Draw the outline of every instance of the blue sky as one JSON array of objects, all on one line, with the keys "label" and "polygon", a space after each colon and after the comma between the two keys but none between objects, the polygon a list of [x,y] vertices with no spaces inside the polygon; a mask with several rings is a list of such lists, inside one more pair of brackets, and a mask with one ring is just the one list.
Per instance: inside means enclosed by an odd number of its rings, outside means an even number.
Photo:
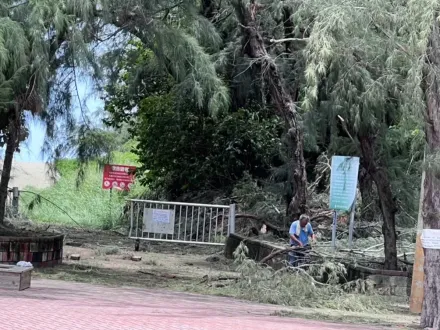
[{"label": "blue sky", "polygon": [[[26,121],[29,132],[29,137],[20,147],[20,153],[15,153],[15,160],[22,162],[39,162],[46,161],[42,154],[42,150],[45,134],[45,125],[37,116],[33,117],[30,115],[26,115]],[[93,94],[93,87],[86,81],[78,81],[78,90],[82,104],[86,100],[87,112],[91,113],[103,107],[103,101],[95,94]],[[80,114],[79,101],[74,102],[76,116],[79,121],[81,112]]]}]

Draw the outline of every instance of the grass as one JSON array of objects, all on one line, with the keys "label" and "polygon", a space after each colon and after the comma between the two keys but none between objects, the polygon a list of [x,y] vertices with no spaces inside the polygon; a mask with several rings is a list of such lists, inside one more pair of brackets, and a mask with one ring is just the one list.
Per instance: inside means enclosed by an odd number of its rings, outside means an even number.
[{"label": "grass", "polygon": [[[64,160],[59,163],[58,170],[59,168],[60,178],[56,184],[49,188],[41,190],[30,188],[25,190],[41,195],[43,198],[39,200],[33,193],[21,193],[21,212],[33,221],[47,223],[54,223],[64,225],[76,225],[76,222],[83,227],[87,227],[103,229],[111,229],[121,225],[121,218],[126,201],[126,199],[139,193],[145,188],[135,185],[130,193],[105,190],[102,189],[102,170],[95,164],[90,164],[86,171],[85,180],[77,187],[77,179],[78,167],[75,160]],[[118,153],[115,158],[114,163],[123,164],[134,164],[133,158],[132,154],[126,154]],[[30,210],[28,207],[34,204]]]}]

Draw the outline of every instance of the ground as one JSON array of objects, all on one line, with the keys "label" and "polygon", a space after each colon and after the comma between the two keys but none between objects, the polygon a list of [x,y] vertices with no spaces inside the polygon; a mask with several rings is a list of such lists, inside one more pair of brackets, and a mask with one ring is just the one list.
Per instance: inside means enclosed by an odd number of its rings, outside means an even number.
[{"label": "ground", "polygon": [[[115,287],[127,286],[148,289],[164,289],[175,292],[187,292],[238,297],[237,292],[231,292],[228,288],[228,284],[240,275],[235,272],[230,260],[226,260],[223,256],[223,248],[219,246],[210,247],[193,245],[179,245],[168,243],[146,242],[140,245],[140,252],[134,252],[134,241],[127,239],[125,235],[115,232],[88,231],[68,230],[62,229],[66,235],[64,255],[65,259],[63,265],[53,268],[35,270],[34,279],[38,279],[33,285],[45,285],[49,282],[37,282],[42,279],[73,281]],[[307,309],[283,307],[263,306],[264,315],[292,317],[350,323],[359,323],[368,324],[370,330],[372,325],[377,325],[404,328],[414,327],[419,321],[417,316],[409,315],[407,305],[393,307],[392,312],[374,313],[364,312],[358,313],[326,309]],[[73,254],[81,254],[81,261],[73,261],[68,258]],[[141,256],[142,260],[138,262],[131,261],[132,255]],[[89,286],[89,290],[97,290]],[[166,293],[167,297],[174,294]],[[147,290],[145,294],[152,294]],[[342,329],[351,329],[347,326]],[[56,282],[58,287],[60,282]]]},{"label": "ground", "polygon": [[207,330],[241,329],[258,330],[284,329],[307,330],[370,330],[381,329],[377,327],[327,323],[275,316],[281,307],[254,304],[223,297],[204,296],[149,289],[121,288],[111,288],[94,285],[41,279],[33,281],[32,288],[21,292],[0,289],[0,304],[2,308],[0,315],[0,329],[15,330],[27,329],[40,330],[150,330]]}]

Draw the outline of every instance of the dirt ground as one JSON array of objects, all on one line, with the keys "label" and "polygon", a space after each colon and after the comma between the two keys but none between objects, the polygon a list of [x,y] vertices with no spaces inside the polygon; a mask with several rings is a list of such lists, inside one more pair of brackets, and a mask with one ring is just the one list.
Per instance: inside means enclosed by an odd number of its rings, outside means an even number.
[{"label": "dirt ground", "polygon": [[[116,232],[87,231],[58,229],[66,234],[63,264],[54,268],[42,269],[36,269],[35,277],[71,281],[75,281],[121,287],[128,286],[165,289],[179,291],[185,291],[205,294],[232,295],[227,289],[227,283],[233,281],[240,276],[235,272],[231,261],[223,257],[223,248],[219,246],[209,247],[197,245],[188,245],[154,242],[141,242],[139,253],[134,251],[135,242]],[[390,326],[401,329],[417,328],[419,320],[418,316],[409,314],[407,305],[401,305],[394,314],[378,314],[358,313],[320,309],[294,309],[286,307],[285,311],[276,315],[281,316],[288,316],[353,323],[364,323]],[[70,260],[73,254],[79,254],[81,258],[77,261]],[[140,256],[142,261],[131,261],[132,256]]]},{"label": "dirt ground", "polygon": [[[156,242],[141,242],[139,252],[134,252],[135,242],[116,232],[80,231],[70,230],[66,233],[63,264],[54,268],[37,270],[36,275],[48,278],[70,280],[121,286],[122,285],[185,290],[188,286],[201,284],[215,286],[221,285],[215,282],[233,280],[239,276],[231,269],[231,261],[223,257],[223,248],[219,246],[208,247],[197,245],[175,244]],[[80,261],[71,260],[71,255],[80,254]],[[132,256],[142,257],[140,261],[131,261]]]}]

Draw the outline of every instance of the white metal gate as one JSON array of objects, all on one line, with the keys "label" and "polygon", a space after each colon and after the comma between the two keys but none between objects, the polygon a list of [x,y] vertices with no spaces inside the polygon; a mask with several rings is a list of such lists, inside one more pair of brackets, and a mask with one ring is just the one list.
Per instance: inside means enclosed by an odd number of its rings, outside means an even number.
[{"label": "white metal gate", "polygon": [[235,204],[227,205],[196,204],[192,203],[170,202],[132,199],[130,201],[130,228],[129,237],[136,240],[167,241],[180,243],[204,244],[209,245],[224,245],[228,234],[235,232]]}]

